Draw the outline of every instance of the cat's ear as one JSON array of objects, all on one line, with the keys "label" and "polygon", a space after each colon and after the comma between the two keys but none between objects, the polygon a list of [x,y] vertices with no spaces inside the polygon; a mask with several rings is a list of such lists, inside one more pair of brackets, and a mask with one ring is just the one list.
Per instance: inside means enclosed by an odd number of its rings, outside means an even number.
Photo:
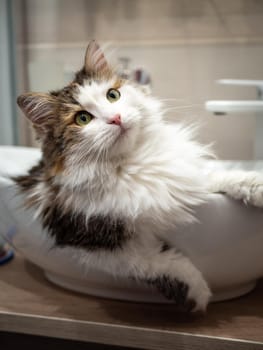
[{"label": "cat's ear", "polygon": [[17,99],[17,103],[26,116],[31,122],[37,126],[43,126],[49,124],[50,120],[54,117],[55,111],[56,101],[54,97],[49,94],[39,93],[28,93],[20,95]]},{"label": "cat's ear", "polygon": [[107,73],[111,70],[106,59],[102,50],[98,44],[95,40],[94,40],[90,42],[86,51],[84,66],[84,68],[85,72],[89,75],[94,75]]}]

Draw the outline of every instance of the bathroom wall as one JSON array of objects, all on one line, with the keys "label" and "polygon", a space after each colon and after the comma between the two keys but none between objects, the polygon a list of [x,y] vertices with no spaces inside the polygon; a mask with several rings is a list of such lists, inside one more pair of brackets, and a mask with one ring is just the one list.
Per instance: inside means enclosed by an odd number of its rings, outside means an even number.
[{"label": "bathroom wall", "polygon": [[115,62],[120,57],[129,57],[131,61],[130,68],[143,67],[151,74],[154,93],[162,98],[175,99],[166,103],[175,109],[169,111],[169,119],[176,120],[195,121],[201,124],[199,139],[204,142],[214,142],[219,157],[225,159],[252,159],[255,129],[255,115],[247,114],[215,117],[204,110],[204,101],[211,99],[247,99],[256,98],[256,91],[252,88],[219,86],[214,81],[221,78],[234,78],[263,79],[263,2],[259,0],[133,0],[77,0],[73,2],[69,0],[23,0],[23,31],[18,30],[18,57],[26,57],[28,86],[32,90],[41,91],[58,87],[70,79],[73,71],[81,66],[86,44],[90,39],[95,38],[102,44],[110,43],[110,50],[115,49],[112,55]]}]

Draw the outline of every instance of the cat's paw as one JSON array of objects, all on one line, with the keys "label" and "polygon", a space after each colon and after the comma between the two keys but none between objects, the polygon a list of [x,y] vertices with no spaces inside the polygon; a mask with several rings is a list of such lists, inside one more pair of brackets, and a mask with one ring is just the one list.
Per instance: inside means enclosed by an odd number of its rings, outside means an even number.
[{"label": "cat's paw", "polygon": [[205,312],[208,304],[212,295],[211,291],[208,285],[201,275],[200,276],[196,276],[196,278],[191,280],[191,282],[189,285],[188,299],[191,300],[195,301],[195,305],[191,311],[194,312]]},{"label": "cat's paw", "polygon": [[252,205],[258,207],[263,207],[263,176],[259,174],[255,173],[248,173],[246,177],[241,181],[237,181],[236,183],[233,183],[230,193],[233,197],[233,198],[244,201],[244,203]]},{"label": "cat's paw", "polygon": [[174,301],[176,305],[185,311],[190,312],[205,312],[210,298],[211,297],[211,293],[209,288],[204,280],[200,278],[193,283],[188,284],[177,279],[174,279],[165,275],[151,280],[147,281],[156,288],[162,294],[168,299]]},{"label": "cat's paw", "polygon": [[259,173],[255,172],[234,171],[227,173],[219,174],[214,174],[212,178],[214,180],[210,182],[210,190],[213,192],[220,192],[225,194],[237,200],[241,200],[245,203],[258,207],[263,207],[263,175]]},{"label": "cat's paw", "polygon": [[240,195],[241,198],[238,198],[244,201],[247,205],[248,204],[258,207],[263,207],[263,177],[255,177],[252,181],[248,183],[244,182],[243,184],[236,185],[236,194],[237,198]]}]

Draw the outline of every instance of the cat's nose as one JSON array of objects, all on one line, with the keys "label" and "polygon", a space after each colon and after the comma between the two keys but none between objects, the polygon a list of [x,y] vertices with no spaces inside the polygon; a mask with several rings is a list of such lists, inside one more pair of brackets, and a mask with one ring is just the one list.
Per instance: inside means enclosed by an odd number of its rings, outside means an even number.
[{"label": "cat's nose", "polygon": [[108,123],[110,124],[121,125],[121,115],[119,114],[115,114],[114,116],[109,119]]}]

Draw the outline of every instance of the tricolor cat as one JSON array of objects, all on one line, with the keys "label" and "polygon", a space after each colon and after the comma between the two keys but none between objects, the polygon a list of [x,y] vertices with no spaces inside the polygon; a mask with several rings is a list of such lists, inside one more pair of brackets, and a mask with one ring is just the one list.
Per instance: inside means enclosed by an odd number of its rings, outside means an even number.
[{"label": "tricolor cat", "polygon": [[233,174],[230,180],[223,174],[208,179],[204,177],[201,171],[211,154],[210,149],[193,140],[193,132],[179,124],[169,124],[163,120],[163,105],[136,83],[123,79],[109,66],[101,49],[96,42],[92,40],[87,49],[84,66],[76,75],[72,82],[60,90],[47,93],[28,93],[18,97],[18,104],[33,125],[42,147],[42,161],[30,170],[28,175],[15,178],[20,190],[26,195],[26,205],[34,209],[43,226],[54,239],[55,245],[62,247],[70,246],[79,249],[87,268],[93,266],[119,276],[125,276],[146,283],[187,311],[205,311],[210,298],[211,292],[201,273],[186,256],[174,247],[170,247],[165,240],[167,232],[173,230],[176,236],[177,224],[185,224],[194,221],[194,208],[207,200],[208,194],[213,190],[225,192],[236,198],[253,202],[258,205],[262,205],[262,190],[259,198],[254,191],[248,191],[251,182],[256,183],[255,174],[248,174],[237,184],[238,174]]}]

